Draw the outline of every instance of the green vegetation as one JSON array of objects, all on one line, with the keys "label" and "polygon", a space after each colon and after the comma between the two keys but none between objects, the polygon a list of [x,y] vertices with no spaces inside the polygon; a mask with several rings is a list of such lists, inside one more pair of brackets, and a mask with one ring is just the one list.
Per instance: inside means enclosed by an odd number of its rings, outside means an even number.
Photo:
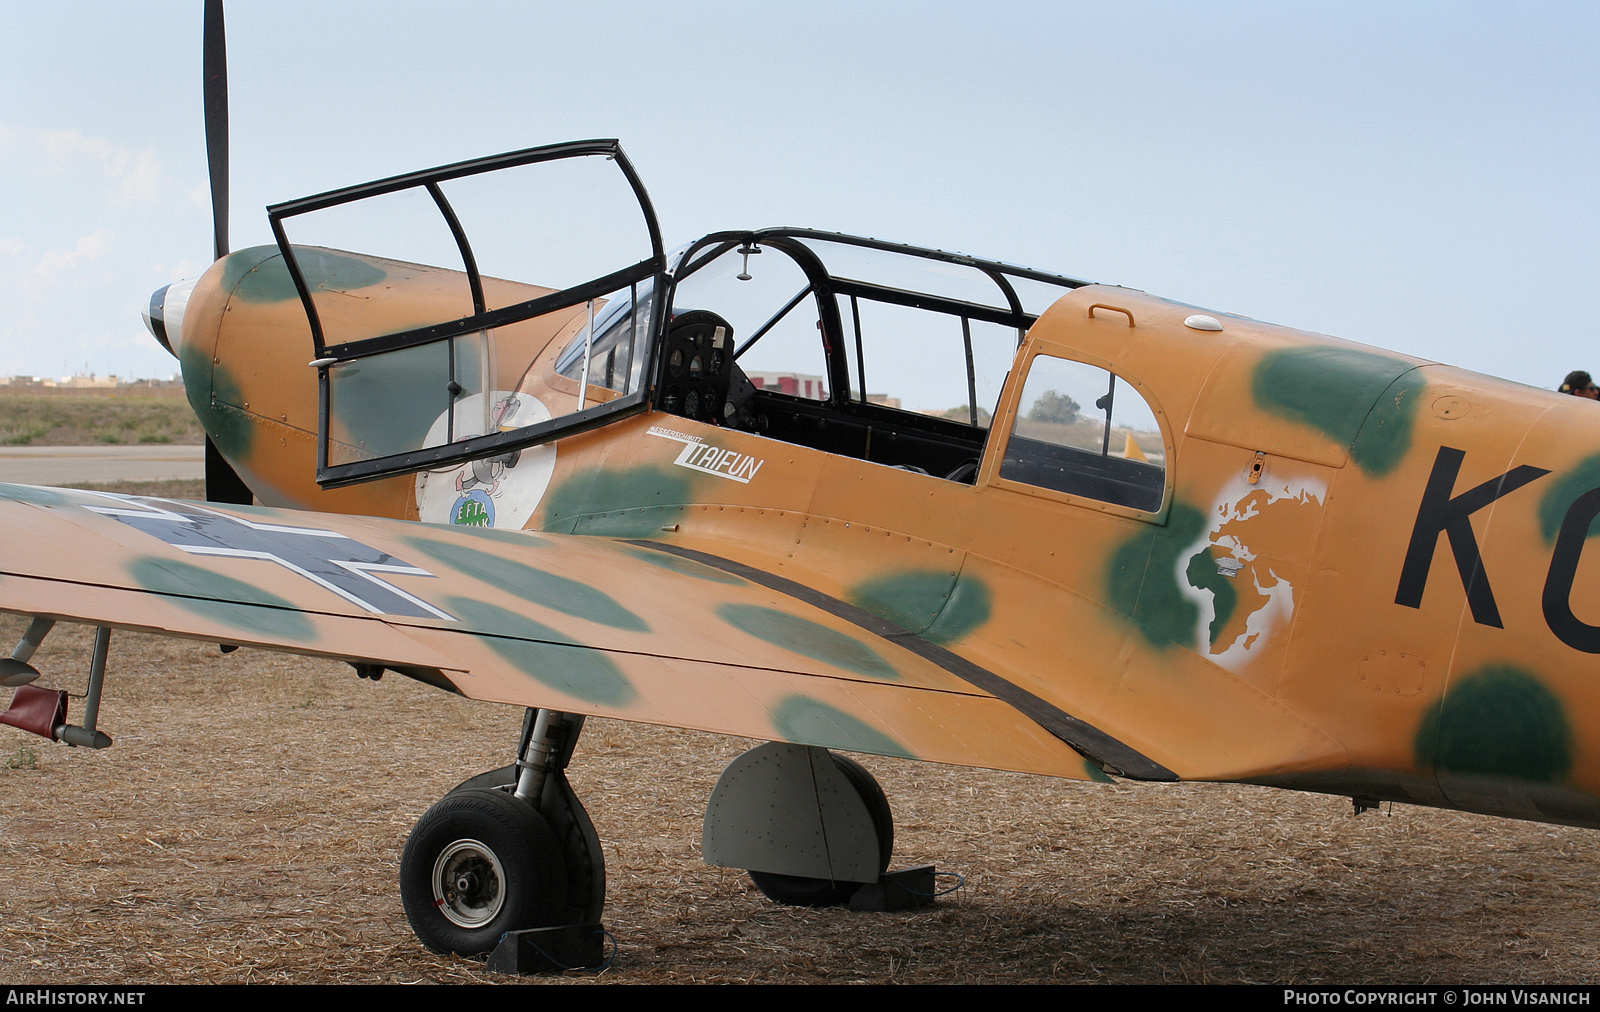
[{"label": "green vegetation", "polygon": [[1049,389],[1040,394],[1026,416],[1031,421],[1064,425],[1072,425],[1079,420],[1081,405],[1069,396],[1061,394],[1055,390]]},{"label": "green vegetation", "polygon": [[29,744],[21,744],[4,760],[0,760],[0,769],[13,769],[34,770],[38,768],[39,753],[35,747]]},{"label": "green vegetation", "polygon": [[[972,416],[970,406],[965,403],[957,407],[946,410],[939,416],[945,418],[967,424],[971,423]],[[987,409],[980,406],[977,411],[977,424],[981,427],[988,428],[992,422],[992,413]]]},{"label": "green vegetation", "polygon": [[0,394],[0,445],[61,446],[59,445],[201,443],[205,437],[188,403],[179,399]]}]

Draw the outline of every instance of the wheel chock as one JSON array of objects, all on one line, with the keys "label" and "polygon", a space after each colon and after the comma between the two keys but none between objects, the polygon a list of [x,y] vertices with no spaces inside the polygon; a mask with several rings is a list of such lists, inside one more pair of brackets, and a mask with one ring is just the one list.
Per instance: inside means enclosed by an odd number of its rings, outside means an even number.
[{"label": "wheel chock", "polygon": [[102,749],[112,746],[114,740],[96,727],[111,632],[109,627],[101,626],[96,630],[82,726],[66,724],[68,694],[63,690],[46,689],[31,683],[39,673],[27,662],[55,621],[47,619],[35,619],[8,661],[0,665],[0,675],[6,683],[16,686],[10,707],[0,715],[0,722],[74,746]]},{"label": "wheel chock", "polygon": [[24,684],[16,687],[10,707],[0,715],[1,722],[55,741],[58,737],[57,728],[65,724],[68,696],[67,691],[47,689],[29,684]]},{"label": "wheel chock", "polygon": [[606,934],[602,924],[597,922],[564,926],[519,930],[506,933],[490,954],[486,969],[495,972],[519,975],[528,975],[582,969],[589,970],[601,968],[607,961],[604,951]]},{"label": "wheel chock", "polygon": [[932,905],[936,896],[935,865],[918,866],[884,874],[877,883],[866,885],[853,894],[848,905],[850,910],[858,912],[891,912]]}]

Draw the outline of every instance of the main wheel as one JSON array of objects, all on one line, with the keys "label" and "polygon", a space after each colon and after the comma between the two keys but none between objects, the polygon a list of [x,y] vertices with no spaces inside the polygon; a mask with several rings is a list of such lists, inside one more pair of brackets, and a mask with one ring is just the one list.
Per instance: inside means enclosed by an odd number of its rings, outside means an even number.
[{"label": "main wheel", "polygon": [[436,952],[474,956],[489,952],[506,932],[554,924],[566,901],[567,883],[562,851],[548,825],[535,809],[502,790],[468,789],[453,792],[430,808],[414,827],[401,856],[400,883],[402,901],[412,928],[424,945]]},{"label": "main wheel", "polygon": [[[750,877],[764,895],[773,901],[785,905],[815,907],[837,906],[847,903],[862,884],[855,882],[836,882],[832,880],[750,871]],[[879,843],[879,875],[887,870],[893,851],[893,826],[891,809],[884,792],[871,773],[853,759],[836,753],[829,753],[835,765],[851,784],[867,808]]]},{"label": "main wheel", "polygon": [[519,773],[519,767],[514,763],[507,766],[476,775],[460,783],[448,793],[453,794],[468,790],[483,788],[504,788],[516,784]]},{"label": "main wheel", "polygon": [[[606,881],[603,851],[587,812],[561,771],[552,771],[539,807],[540,813],[559,845],[567,878],[567,907],[559,923],[599,922],[602,915]],[[517,783],[521,771],[515,763],[467,779],[451,790],[450,795],[477,789],[490,790],[509,795]]]}]

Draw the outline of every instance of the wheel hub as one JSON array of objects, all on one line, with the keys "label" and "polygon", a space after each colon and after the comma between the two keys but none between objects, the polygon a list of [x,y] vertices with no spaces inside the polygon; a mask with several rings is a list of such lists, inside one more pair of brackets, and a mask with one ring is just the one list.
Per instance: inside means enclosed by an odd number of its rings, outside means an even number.
[{"label": "wheel hub", "polygon": [[456,840],[441,852],[435,863],[432,878],[434,904],[448,920],[462,928],[477,929],[493,921],[504,905],[506,896],[504,872],[500,861],[489,847],[475,839]]}]

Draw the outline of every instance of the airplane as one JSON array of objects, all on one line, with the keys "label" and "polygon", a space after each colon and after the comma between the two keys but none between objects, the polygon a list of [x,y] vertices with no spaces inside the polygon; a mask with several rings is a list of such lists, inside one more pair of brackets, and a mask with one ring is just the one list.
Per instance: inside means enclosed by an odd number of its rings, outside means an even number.
[{"label": "airplane", "polygon": [[[206,49],[217,261],[200,279],[156,292],[147,320],[176,358],[209,441],[207,503],[0,485],[8,543],[0,558],[0,609],[34,618],[0,675],[18,690],[4,722],[79,746],[111,744],[96,724],[112,628],[340,658],[368,678],[390,672],[527,711],[509,766],[469,779],[420,818],[400,860],[401,897],[418,939],[434,951],[483,954],[510,932],[599,921],[605,864],[593,827],[564,775],[589,715],[722,732],[769,742],[734,760],[710,797],[703,838],[707,861],[744,870],[778,903],[847,903],[882,882],[892,856],[892,811],[881,787],[844,751],[1096,781],[1244,783],[1351,797],[1358,811],[1385,801],[1600,828],[1600,571],[1580,563],[1600,505],[1600,441],[1588,402],[1432,362],[1111,286],[943,251],[793,227],[719,232],[667,251],[640,176],[614,139],[539,146],[347,187],[268,208],[275,245],[228,251],[221,4],[209,4]],[[630,223],[619,257],[553,285],[489,272],[473,188],[498,174],[557,186],[523,191],[569,224]],[[432,213],[447,256],[429,262],[290,240],[310,222],[367,208],[392,226],[399,200]],[[85,716],[69,724],[64,693],[33,686],[32,653],[57,620],[99,627]],[[554,265],[568,248],[552,232],[516,235]],[[625,215],[565,205],[603,192],[628,204]],[[368,230],[379,247],[404,229]]]}]

